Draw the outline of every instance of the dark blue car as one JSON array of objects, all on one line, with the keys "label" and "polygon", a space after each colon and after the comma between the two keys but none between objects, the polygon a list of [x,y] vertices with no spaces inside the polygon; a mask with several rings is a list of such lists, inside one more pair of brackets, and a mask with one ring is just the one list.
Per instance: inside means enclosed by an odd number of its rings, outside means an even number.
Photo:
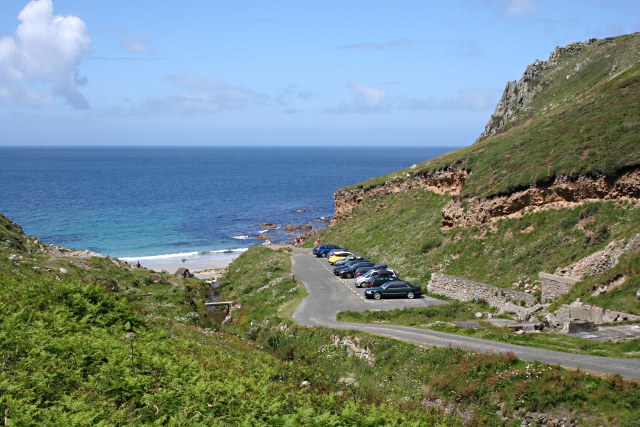
[{"label": "dark blue car", "polygon": [[321,245],[317,245],[313,248],[312,253],[317,257],[327,257],[328,252],[336,249],[345,250],[347,250],[346,249],[334,244],[319,244]]}]

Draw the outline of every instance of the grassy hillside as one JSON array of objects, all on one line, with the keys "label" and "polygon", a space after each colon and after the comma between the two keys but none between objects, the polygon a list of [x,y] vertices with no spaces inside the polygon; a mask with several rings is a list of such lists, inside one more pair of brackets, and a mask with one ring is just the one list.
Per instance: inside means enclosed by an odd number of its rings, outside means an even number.
[{"label": "grassy hillside", "polygon": [[431,173],[455,164],[472,171],[463,190],[463,196],[487,196],[505,193],[537,183],[547,182],[561,175],[574,176],[602,173],[610,176],[625,168],[640,165],[640,50],[640,32],[629,35],[599,41],[584,47],[578,55],[561,55],[558,65],[547,70],[531,82],[541,88],[528,109],[519,111],[503,131],[465,148],[417,165],[417,167],[400,171],[348,187],[368,187],[396,179],[407,179],[416,174]]},{"label": "grassy hillside", "polygon": [[[417,414],[437,414],[445,407],[457,417],[440,421],[447,425],[463,420],[466,425],[519,425],[524,413],[539,413],[574,420],[580,425],[631,425],[637,417],[638,385],[612,378],[603,379],[544,365],[519,361],[512,355],[486,355],[445,348],[424,348],[373,336],[346,331],[301,327],[287,318],[288,308],[300,298],[302,290],[290,281],[288,253],[254,246],[234,262],[223,280],[224,284],[220,290],[222,299],[234,299],[240,307],[233,312],[237,320],[224,328],[254,342],[302,371],[314,388],[333,388],[338,383],[343,399],[382,405],[386,402],[396,402],[414,418]],[[367,350],[368,358],[355,357],[349,350],[351,344]],[[464,312],[467,308],[444,306],[443,311]]]},{"label": "grassy hillside", "polygon": [[[639,386],[616,377],[600,378],[520,361],[510,355],[482,355],[444,348],[425,349],[386,339],[340,331],[299,327],[287,315],[304,294],[301,284],[291,280],[289,253],[255,246],[232,264],[220,290],[220,298],[234,300],[233,321],[221,328],[222,312],[204,310],[203,305],[211,290],[200,281],[129,268],[109,258],[80,258],[69,252],[53,254],[37,240],[21,236],[19,228],[0,215],[0,409],[7,425],[141,425],[150,424],[191,425],[464,425],[490,425],[519,424],[527,412],[597,424],[623,424],[638,418]],[[369,351],[369,359],[354,357],[350,350],[352,343]]]},{"label": "grassy hillside", "polygon": [[[556,268],[568,265],[602,248],[611,241],[640,233],[640,209],[632,202],[592,202],[569,209],[547,210],[473,227],[445,230],[441,228],[440,210],[450,198],[420,189],[367,200],[358,207],[354,218],[337,224],[324,231],[322,237],[324,242],[337,242],[352,250],[363,253],[375,261],[382,262],[399,271],[403,278],[424,286],[433,272],[441,272],[506,287],[520,280],[532,282],[540,271],[553,272]],[[640,306],[634,302],[635,291],[640,284],[634,269],[629,265],[629,276],[633,278],[622,287],[616,297],[603,295],[587,299],[593,302],[606,301],[608,307],[640,314]]]},{"label": "grassy hillside", "polygon": [[21,235],[19,228],[0,215],[0,412],[6,425],[137,425],[156,424],[179,425],[422,425],[430,424],[460,425],[456,418],[422,411],[419,400],[410,405],[397,405],[380,399],[375,403],[342,399],[337,382],[324,381],[322,386],[307,386],[302,382],[317,375],[302,364],[293,364],[262,348],[253,341],[220,332],[221,313],[204,311],[203,304],[211,289],[196,279],[185,280],[144,270],[129,269],[109,258],[77,258],[68,253],[53,256],[39,241]]}]

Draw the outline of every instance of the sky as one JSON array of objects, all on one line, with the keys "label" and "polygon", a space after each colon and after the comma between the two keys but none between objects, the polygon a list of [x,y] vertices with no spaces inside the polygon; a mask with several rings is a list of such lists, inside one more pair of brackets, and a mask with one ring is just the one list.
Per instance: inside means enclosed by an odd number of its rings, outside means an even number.
[{"label": "sky", "polygon": [[473,143],[485,126],[507,82],[519,79],[529,63],[547,58],[554,47],[594,37],[602,38],[640,31],[640,1],[636,0],[270,0],[186,0],[180,1],[136,0],[0,0],[0,145],[138,146],[143,145],[306,145],[465,146]]}]

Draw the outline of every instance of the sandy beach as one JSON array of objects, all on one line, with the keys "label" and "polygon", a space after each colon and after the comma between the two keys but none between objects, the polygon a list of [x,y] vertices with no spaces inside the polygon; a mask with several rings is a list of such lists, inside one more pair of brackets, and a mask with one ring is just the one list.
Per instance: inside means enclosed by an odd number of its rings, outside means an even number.
[{"label": "sandy beach", "polygon": [[[195,276],[204,280],[214,280],[223,275],[230,264],[247,249],[224,252],[190,253],[141,257],[137,258],[133,257],[121,258],[121,260],[126,261],[130,264],[135,266],[139,262],[141,267],[153,270],[159,272],[164,272],[174,274],[179,268],[186,268]],[[286,244],[270,244],[268,245],[262,245],[275,250],[293,246]]]},{"label": "sandy beach", "polygon": [[133,257],[123,258],[127,262],[132,265],[137,265],[138,261],[141,267],[150,269],[159,272],[165,272],[173,274],[180,268],[186,268],[197,277],[205,280],[216,279],[224,273],[229,264],[239,256],[244,251],[235,251],[227,253],[212,253],[198,254],[198,253],[143,257],[137,258]]}]

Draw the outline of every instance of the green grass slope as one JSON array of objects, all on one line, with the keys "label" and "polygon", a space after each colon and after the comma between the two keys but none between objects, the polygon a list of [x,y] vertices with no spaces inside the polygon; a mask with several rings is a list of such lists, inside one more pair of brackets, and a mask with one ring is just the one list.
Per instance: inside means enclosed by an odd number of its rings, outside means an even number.
[{"label": "green grass slope", "polygon": [[109,258],[76,258],[50,254],[41,242],[21,235],[20,228],[0,215],[0,411],[4,425],[205,425],[210,426],[245,425],[249,426],[296,425],[320,426],[335,425],[461,425],[457,418],[421,410],[419,400],[408,406],[380,400],[378,405],[342,398],[337,383],[324,381],[324,386],[302,384],[313,375],[304,364],[293,364],[258,346],[255,342],[220,331],[221,313],[204,311],[203,304],[211,289],[195,278],[187,280],[140,269],[130,269]]},{"label": "green grass slope", "polygon": [[561,55],[556,66],[547,69],[530,83],[541,87],[526,110],[519,110],[502,131],[475,144],[407,169],[357,184],[347,188],[372,186],[396,179],[404,180],[418,174],[431,173],[457,164],[471,172],[463,190],[462,196],[488,196],[506,193],[537,183],[548,182],[561,175],[575,177],[585,174],[597,174],[614,175],[623,169],[640,165],[640,60],[640,32],[629,35],[597,41],[584,47],[575,55]]},{"label": "green grass slope", "polygon": [[[416,189],[405,192],[366,200],[356,208],[354,218],[334,225],[322,232],[322,241],[339,243],[350,249],[364,254],[377,262],[383,262],[397,270],[404,279],[425,286],[433,272],[440,272],[509,288],[516,281],[535,281],[539,271],[553,272],[603,248],[612,240],[627,238],[640,232],[640,210],[635,203],[628,201],[608,201],[588,203],[568,209],[545,210],[478,226],[445,230],[441,228],[440,210],[451,199],[422,189]],[[588,285],[580,288],[579,294],[571,294],[572,298],[581,297],[586,301],[609,308],[640,315],[640,307],[635,298],[635,293],[640,285],[640,276],[632,262],[620,264],[621,270],[611,274],[627,275],[630,279],[615,293],[591,297]],[[605,284],[609,280],[608,276],[592,278]],[[638,260],[638,254],[629,254],[628,256]]]},{"label": "green grass slope", "polygon": [[[232,312],[235,321],[225,326],[225,330],[253,342],[299,370],[312,388],[327,389],[338,388],[343,401],[368,402],[374,407],[392,403],[407,412],[407,418],[419,425],[421,419],[434,424],[433,416],[446,407],[454,416],[448,419],[439,419],[443,426],[463,422],[467,425],[520,425],[526,413],[543,414],[549,418],[573,420],[579,425],[631,425],[638,416],[638,384],[624,381],[616,377],[600,378],[535,363],[521,362],[512,355],[485,355],[447,348],[423,348],[379,337],[351,332],[299,326],[287,317],[288,307],[302,296],[301,284],[296,284],[290,278],[289,259],[286,251],[275,251],[262,247],[253,247],[232,264],[228,272],[222,279],[220,298],[234,300],[239,307]],[[438,307],[453,316],[463,316],[470,308],[453,305]],[[367,357],[358,357],[351,350],[356,345]],[[426,323],[430,313],[425,313],[415,324]],[[386,320],[386,312],[373,312]]]}]

